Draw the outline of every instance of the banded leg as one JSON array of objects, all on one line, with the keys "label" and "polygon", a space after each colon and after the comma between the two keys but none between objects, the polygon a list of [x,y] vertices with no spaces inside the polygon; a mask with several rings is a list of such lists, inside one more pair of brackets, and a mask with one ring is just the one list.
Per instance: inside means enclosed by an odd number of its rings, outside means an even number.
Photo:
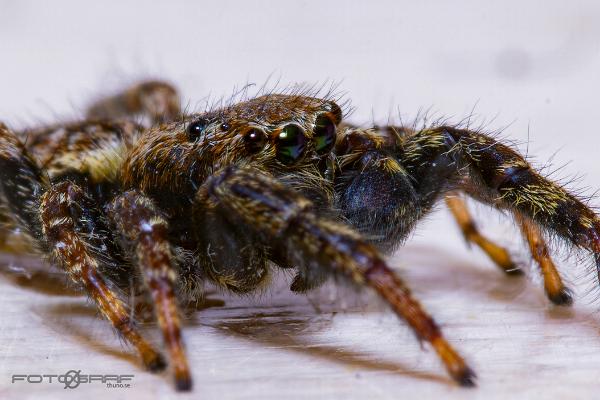
[{"label": "banded leg", "polygon": [[3,200],[12,220],[37,243],[38,250],[52,255],[57,264],[65,270],[74,282],[82,285],[96,303],[102,313],[122,335],[130,343],[137,349],[144,363],[150,370],[157,371],[163,369],[165,365],[161,355],[153,349],[149,343],[144,340],[133,325],[125,306],[109,286],[98,270],[99,264],[108,260],[97,252],[100,242],[98,237],[100,232],[91,213],[92,205],[79,188],[73,184],[66,182],[50,187],[47,177],[42,174],[35,161],[15,135],[4,125],[0,123],[0,190]]},{"label": "banded leg", "polygon": [[409,289],[387,266],[373,246],[365,242],[360,236],[347,226],[316,217],[310,201],[259,170],[251,168],[230,167],[208,180],[199,191],[196,197],[195,212],[208,208],[218,208],[234,223],[242,223],[255,232],[263,242],[286,251],[293,264],[306,269],[326,269],[349,277],[358,285],[371,287],[392,307],[394,311],[410,325],[419,339],[431,343],[452,377],[463,386],[473,386],[475,375],[458,354],[446,341],[437,325],[413,297]]},{"label": "banded leg", "polygon": [[166,221],[150,199],[142,194],[135,191],[129,191],[116,198],[109,207],[109,215],[117,229],[131,246],[137,258],[137,263],[143,277],[145,285],[149,290],[153,300],[156,315],[163,334],[164,341],[169,353],[175,376],[177,390],[191,390],[192,382],[181,333],[181,324],[175,296],[175,286],[177,279],[171,247],[168,238],[168,226]]},{"label": "banded leg", "polygon": [[[599,267],[600,239],[600,219],[589,207],[576,197],[557,184],[543,177],[531,167],[523,157],[514,150],[490,137],[478,132],[450,127],[440,127],[424,130],[416,133],[407,140],[403,149],[403,164],[414,178],[418,181],[429,175],[428,164],[439,158],[441,154],[446,154],[456,160],[454,178],[456,182],[453,187],[461,189],[477,199],[526,217],[531,224],[553,232],[577,247],[589,250],[594,256]],[[438,198],[443,191],[430,193],[431,198]]]},{"label": "banded leg", "polygon": [[125,339],[135,347],[141,356],[144,363],[151,371],[158,371],[164,369],[165,363],[161,355],[143,338],[135,327],[125,306],[99,271],[103,256],[99,254],[100,249],[92,243],[97,237],[100,230],[91,211],[92,203],[79,187],[69,182],[62,182],[52,187],[42,195],[40,205],[40,216],[43,234],[53,257],[57,264],[62,267],[73,281],[82,285],[97,305],[101,312],[112,324]]},{"label": "banded leg", "polygon": [[101,99],[91,105],[88,109],[87,118],[92,119],[116,119],[125,118],[135,115],[143,115],[149,118],[152,123],[160,123],[172,121],[181,115],[181,109],[179,97],[175,88],[171,85],[165,82],[157,81],[146,81],[133,86],[116,95]]},{"label": "banded leg", "polygon": [[480,233],[473,219],[470,214],[466,204],[463,199],[460,198],[458,193],[454,193],[445,197],[446,204],[453,215],[461,230],[466,241],[475,244],[486,253],[489,258],[503,271],[507,274],[512,275],[522,275],[523,271],[514,263],[508,251],[502,247],[498,246]]},{"label": "banded leg", "polygon": [[549,251],[543,238],[543,234],[535,223],[531,222],[528,218],[522,216],[517,213],[515,217],[528,243],[532,257],[539,266],[543,277],[545,291],[547,296],[554,304],[568,306],[572,305],[573,301],[571,291],[565,286],[559,273],[550,255]]}]

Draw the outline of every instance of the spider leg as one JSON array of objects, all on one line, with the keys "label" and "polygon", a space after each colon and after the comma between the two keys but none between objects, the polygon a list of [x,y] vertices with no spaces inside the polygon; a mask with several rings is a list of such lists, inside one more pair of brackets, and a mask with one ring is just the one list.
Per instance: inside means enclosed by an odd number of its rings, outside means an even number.
[{"label": "spider leg", "polygon": [[135,115],[142,115],[148,118],[154,124],[172,121],[181,115],[181,109],[179,97],[177,91],[171,84],[160,81],[146,81],[137,84],[115,95],[100,99],[94,103],[88,108],[87,115],[87,119],[101,119],[112,120],[125,118]]},{"label": "spider leg", "polygon": [[48,178],[40,170],[36,162],[30,155],[25,147],[13,132],[8,129],[4,124],[0,123],[0,182],[3,205],[15,222],[34,238],[40,240],[43,236],[39,219],[39,199],[41,195],[50,185]]},{"label": "spider leg", "polygon": [[134,326],[123,303],[109,285],[98,269],[102,258],[95,246],[99,245],[98,230],[94,220],[90,214],[90,201],[79,187],[69,182],[64,182],[51,186],[17,137],[5,126],[0,123],[0,187],[3,201],[19,227],[30,235],[40,251],[51,255],[58,265],[64,269],[72,280],[85,288],[95,302],[102,313],[122,335],[129,342],[137,349],[145,365],[152,371],[162,370],[165,366],[162,356],[142,337]]},{"label": "spider leg", "polygon": [[[346,217],[368,237],[374,226],[387,225],[387,233],[398,232],[398,237],[390,236],[380,240],[393,244],[401,240],[420,218],[446,193],[459,190],[479,200],[513,213],[529,243],[533,258],[537,261],[544,276],[546,291],[551,301],[564,306],[571,303],[570,292],[564,285],[549,255],[540,230],[544,229],[554,233],[578,247],[590,250],[595,256],[600,272],[600,221],[593,211],[565,189],[541,176],[516,151],[484,134],[469,130],[443,126],[419,131],[388,129],[381,132],[352,128],[346,131],[336,145],[336,151],[341,160],[341,174],[336,179],[336,189],[342,202],[340,208]],[[460,202],[450,200],[449,205],[467,237],[491,251],[490,256],[508,268],[510,259],[505,251],[473,231],[472,220]],[[400,180],[398,176],[408,176],[410,180]],[[389,165],[396,165],[393,175]]]},{"label": "spider leg", "polygon": [[[548,265],[547,251],[536,229],[545,229],[576,246],[591,251],[598,265],[600,249],[600,219],[586,204],[559,185],[545,178],[532,168],[523,157],[511,148],[482,133],[451,127],[438,127],[417,132],[406,141],[403,151],[403,164],[412,176],[418,181],[429,174],[427,167],[429,161],[435,160],[442,156],[449,157],[454,161],[454,174],[448,176],[445,180],[452,183],[449,187],[460,189],[482,201],[526,218],[528,238],[537,243],[533,254],[543,261],[542,271],[556,271]],[[449,184],[442,182],[437,183],[442,189],[428,195],[432,199],[437,198]],[[558,289],[551,289],[550,294],[567,293],[563,285],[557,285]],[[560,302],[561,296],[567,304],[567,294],[560,294],[556,299]],[[557,282],[557,273],[550,273],[551,279]]]},{"label": "spider leg", "polygon": [[545,291],[547,296],[554,304],[568,306],[572,305],[573,301],[571,291],[565,286],[561,277],[550,255],[550,253],[544,240],[542,232],[537,225],[528,218],[515,212],[515,217],[528,243],[532,257],[539,266],[543,277]]},{"label": "spider leg", "polygon": [[0,202],[2,206],[0,213],[0,251],[14,253],[27,245],[14,247],[10,242],[12,231],[16,222],[25,227],[27,232],[34,237],[40,237],[39,224],[36,224],[37,200],[39,195],[49,183],[45,176],[41,174],[34,160],[26,150],[24,146],[5,124],[0,123]]},{"label": "spider leg", "polygon": [[[600,221],[595,213],[581,201],[557,184],[545,178],[533,169],[521,155],[511,148],[485,135],[478,132],[450,127],[442,127],[420,132],[408,143],[413,145],[411,149],[406,150],[407,154],[412,151],[421,152],[425,143],[431,143],[428,153],[447,152],[454,153],[462,162],[480,198],[500,207],[519,212],[537,224],[552,231],[577,246],[598,253],[600,249]],[[423,166],[414,168],[415,173],[422,172]],[[431,144],[440,140],[445,142],[440,145]],[[452,141],[452,148],[446,145]]]},{"label": "spider leg", "polygon": [[503,271],[509,275],[522,275],[523,271],[514,263],[508,251],[502,247],[497,245],[480,233],[470,213],[464,200],[460,198],[458,193],[454,193],[445,197],[445,202],[459,226],[467,243],[473,243],[486,253],[489,258]]},{"label": "spider leg", "polygon": [[[559,273],[552,259],[548,248],[543,237],[543,233],[537,225],[527,218],[515,212],[515,218],[528,244],[532,257],[540,268],[544,282],[545,291],[550,301],[557,305],[572,305],[572,298],[571,291],[565,286]],[[498,246],[479,233],[464,201],[455,194],[445,197],[445,201],[461,228],[466,239],[476,244],[501,268],[508,274],[522,274],[522,270],[517,268],[511,261],[509,253],[503,248]]]},{"label": "spider leg", "polygon": [[117,197],[109,206],[108,214],[118,230],[127,242],[131,243],[146,286],[149,290],[154,302],[156,315],[163,334],[164,342],[168,349],[175,374],[176,386],[178,390],[191,390],[192,382],[189,368],[185,353],[183,339],[181,334],[180,319],[175,296],[175,288],[177,277],[173,257],[168,239],[168,224],[151,200],[143,194],[132,190]]},{"label": "spider leg", "polygon": [[450,375],[463,386],[473,386],[475,375],[460,356],[444,338],[436,323],[421,307],[402,280],[391,271],[374,247],[362,239],[356,232],[345,225],[317,217],[310,201],[277,181],[262,171],[249,167],[229,167],[209,179],[196,194],[196,207],[221,208],[232,223],[243,224],[255,232],[262,241],[274,247],[284,248],[296,263],[308,269],[326,269],[346,276],[359,285],[371,287],[392,307],[394,311],[410,325],[420,340],[428,341],[439,355]]},{"label": "spider leg", "polygon": [[[78,216],[79,211],[84,211],[87,200],[83,191],[75,185],[69,182],[64,182],[53,186],[41,197],[40,206],[40,215],[43,233],[48,245],[52,250],[53,257],[65,270],[73,281],[81,283],[96,303],[102,313],[125,338],[136,347],[147,367],[153,371],[163,370],[165,364],[163,358],[139,333],[135,327],[123,303],[99,271],[98,257],[86,237],[93,238],[94,234],[94,221],[85,215]],[[84,219],[85,224],[79,223],[76,218]],[[86,224],[89,230],[82,231]]]}]

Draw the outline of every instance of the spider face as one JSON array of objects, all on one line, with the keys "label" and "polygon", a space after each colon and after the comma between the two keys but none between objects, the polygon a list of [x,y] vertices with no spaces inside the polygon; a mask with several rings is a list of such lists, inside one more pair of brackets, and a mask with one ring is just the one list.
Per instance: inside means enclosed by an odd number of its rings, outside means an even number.
[{"label": "spider face", "polygon": [[141,138],[125,164],[125,177],[128,185],[150,191],[167,190],[174,193],[190,193],[202,183],[207,176],[215,170],[239,162],[257,162],[274,172],[300,169],[308,165],[317,163],[331,152],[336,141],[337,125],[342,121],[342,111],[336,102],[301,96],[272,94],[256,98],[218,110],[189,116],[186,120],[163,125],[149,131]]}]

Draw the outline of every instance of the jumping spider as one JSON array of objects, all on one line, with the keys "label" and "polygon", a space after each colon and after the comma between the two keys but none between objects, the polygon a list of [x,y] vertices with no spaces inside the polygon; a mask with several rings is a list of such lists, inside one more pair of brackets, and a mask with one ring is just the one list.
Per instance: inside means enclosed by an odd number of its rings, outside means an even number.
[{"label": "jumping spider", "polygon": [[[468,240],[478,245],[507,273],[519,273],[507,252],[479,234],[460,196],[459,191],[514,215],[543,274],[547,296],[555,304],[570,305],[571,297],[554,265],[542,237],[543,229],[595,255],[600,254],[600,218],[580,200],[534,170],[518,152],[481,132],[453,126],[435,126],[422,129],[395,127],[364,129],[342,123],[343,111],[331,98],[312,98],[302,91],[264,95],[200,114],[182,115],[176,90],[164,82],[145,82],[93,104],[85,121],[17,132],[0,123],[0,187],[3,228],[0,237],[7,252],[6,238],[18,227],[36,252],[46,255],[88,293],[101,312],[137,351],[150,371],[162,370],[167,365],[160,352],[140,335],[121,295],[133,288],[152,301],[179,391],[193,386],[180,331],[179,305],[199,298],[206,279],[233,292],[246,293],[261,287],[274,266],[296,271],[290,290],[302,293],[317,286],[333,273],[359,286],[370,286],[413,329],[420,341],[430,342],[453,379],[463,386],[474,386],[475,374],[442,335],[434,320],[425,312],[399,277],[387,266],[381,254],[395,249],[437,201],[445,198]],[[151,127],[131,121],[142,114]]]}]

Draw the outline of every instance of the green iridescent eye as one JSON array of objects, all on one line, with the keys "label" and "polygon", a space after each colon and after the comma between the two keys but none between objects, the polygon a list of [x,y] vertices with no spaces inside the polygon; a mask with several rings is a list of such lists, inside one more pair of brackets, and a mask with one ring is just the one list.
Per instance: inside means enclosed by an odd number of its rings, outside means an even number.
[{"label": "green iridescent eye", "polygon": [[284,127],[278,135],[276,143],[276,155],[278,160],[285,164],[291,164],[300,159],[305,149],[307,140],[302,129],[297,125],[290,124]]},{"label": "green iridescent eye", "polygon": [[330,151],[335,143],[336,137],[336,126],[328,116],[324,115],[320,115],[316,120],[313,135],[315,141],[315,145],[316,151],[320,154],[324,154]]}]

